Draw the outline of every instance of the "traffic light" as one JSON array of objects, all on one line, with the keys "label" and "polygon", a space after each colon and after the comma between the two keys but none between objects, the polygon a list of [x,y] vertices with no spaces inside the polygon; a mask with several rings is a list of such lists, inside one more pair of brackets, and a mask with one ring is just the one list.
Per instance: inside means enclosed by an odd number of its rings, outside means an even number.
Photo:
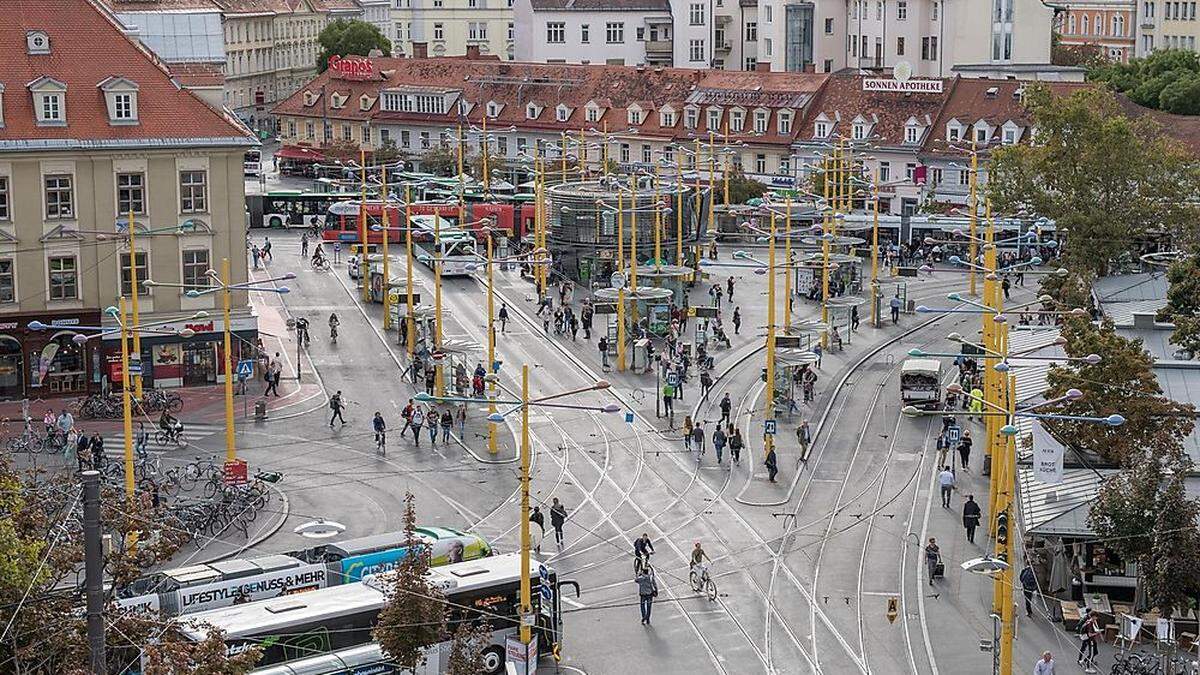
[{"label": "traffic light", "polygon": [[998,546],[1002,547],[1006,547],[1008,541],[1009,531],[1009,525],[1008,521],[1009,517],[1007,511],[1002,511],[997,515],[996,532],[996,541]]}]

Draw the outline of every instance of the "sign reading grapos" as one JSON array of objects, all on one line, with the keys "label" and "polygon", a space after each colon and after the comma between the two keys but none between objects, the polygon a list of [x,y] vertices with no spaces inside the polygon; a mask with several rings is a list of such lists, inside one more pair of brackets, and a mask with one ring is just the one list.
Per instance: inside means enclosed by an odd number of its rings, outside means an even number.
[{"label": "sign reading grapos", "polygon": [[920,93],[935,93],[939,94],[943,92],[943,81],[939,79],[928,79],[906,80],[875,78],[863,79],[863,91],[868,92]]}]

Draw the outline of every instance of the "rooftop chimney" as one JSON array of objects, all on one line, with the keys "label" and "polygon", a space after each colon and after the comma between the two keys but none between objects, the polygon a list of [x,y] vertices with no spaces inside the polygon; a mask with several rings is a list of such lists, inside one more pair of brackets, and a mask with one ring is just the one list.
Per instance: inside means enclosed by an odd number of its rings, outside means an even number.
[{"label": "rooftop chimney", "polygon": [[466,46],[466,58],[473,60],[481,58],[480,48],[478,44],[472,44]]},{"label": "rooftop chimney", "polygon": [[419,41],[414,41],[412,44],[412,58],[417,59],[423,59],[428,58],[427,52],[428,46],[427,42]]}]

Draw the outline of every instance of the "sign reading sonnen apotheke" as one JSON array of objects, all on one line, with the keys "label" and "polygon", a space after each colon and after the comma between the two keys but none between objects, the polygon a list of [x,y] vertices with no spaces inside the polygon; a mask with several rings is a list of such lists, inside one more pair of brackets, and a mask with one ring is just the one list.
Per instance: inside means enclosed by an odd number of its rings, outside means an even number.
[{"label": "sign reading sonnen apotheke", "polygon": [[872,78],[863,80],[863,91],[870,92],[917,93],[943,93],[943,81],[939,79],[910,79],[904,80],[896,79]]}]

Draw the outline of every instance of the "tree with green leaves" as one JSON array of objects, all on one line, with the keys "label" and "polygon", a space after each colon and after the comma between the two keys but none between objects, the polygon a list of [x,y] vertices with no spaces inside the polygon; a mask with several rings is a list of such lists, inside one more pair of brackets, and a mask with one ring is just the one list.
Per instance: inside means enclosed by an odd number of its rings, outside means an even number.
[{"label": "tree with green leaves", "polygon": [[1081,271],[1070,271],[1066,274],[1048,274],[1042,276],[1039,285],[1039,296],[1045,295],[1051,298],[1051,303],[1043,303],[1043,309],[1047,311],[1068,311],[1075,308],[1092,309],[1093,305],[1091,290],[1093,279],[1087,270]]},{"label": "tree with green leaves", "polygon": [[1200,355],[1200,254],[1190,254],[1179,258],[1168,268],[1167,277],[1169,284],[1167,296],[1167,305],[1159,311],[1157,319],[1173,323],[1175,327],[1170,342],[1195,355]]},{"label": "tree with green leaves", "polygon": [[1059,439],[1067,439],[1070,446],[1094,455],[1113,465],[1125,466],[1143,456],[1155,458],[1172,458],[1182,454],[1182,441],[1194,428],[1194,407],[1165,398],[1153,372],[1153,358],[1143,349],[1141,340],[1130,340],[1117,334],[1111,322],[1106,320],[1098,326],[1083,318],[1069,318],[1062,324],[1062,335],[1067,341],[1064,348],[1069,358],[1080,359],[1094,353],[1102,358],[1095,365],[1079,360],[1052,366],[1048,375],[1048,397],[1059,397],[1074,387],[1084,393],[1082,397],[1059,405],[1056,412],[1068,415],[1098,417],[1120,414],[1126,420],[1123,425],[1116,427],[1091,422],[1048,420],[1049,427]]},{"label": "tree with green leaves", "polygon": [[415,497],[409,492],[405,498],[403,521],[407,554],[397,565],[391,577],[392,583],[386,603],[380,613],[372,635],[390,659],[402,669],[415,670],[426,662],[426,649],[444,640],[446,620],[446,602],[442,593],[431,584],[428,574],[430,564],[429,554],[416,533]]},{"label": "tree with green leaves", "polygon": [[[731,170],[729,177],[729,203],[734,204],[744,204],[752,199],[759,198],[769,190],[768,186],[754,179],[747,177],[741,169]],[[724,186],[718,183],[714,186],[718,193],[715,198],[719,200],[724,197],[720,192]]]},{"label": "tree with green leaves", "polygon": [[994,150],[986,191],[997,213],[1033,213],[1053,219],[1064,240],[1063,254],[1069,268],[1097,276],[1106,274],[1115,260],[1127,259],[1139,240],[1190,227],[1197,217],[1196,200],[1200,193],[1200,176],[1192,159],[1176,143],[1163,136],[1157,123],[1145,117],[1134,120],[1124,115],[1110,92],[1093,88],[1081,89],[1067,96],[1054,96],[1045,86],[1032,85],[1026,89],[1026,103],[1038,132],[1030,143],[1005,146]]},{"label": "tree with green leaves", "polygon": [[420,155],[418,160],[421,171],[439,176],[452,176],[457,174],[457,158],[455,149],[451,146],[441,145],[436,145]]},{"label": "tree with green leaves", "polygon": [[459,621],[454,623],[450,636],[450,643],[446,675],[475,675],[485,671],[485,650],[490,646],[493,629],[486,620],[476,623],[469,621]]},{"label": "tree with green leaves", "polygon": [[392,43],[377,27],[364,21],[339,19],[325,26],[317,38],[320,48],[316,65],[318,72],[324,72],[327,68],[330,57],[335,56],[343,57],[352,55],[367,56],[374,50],[378,50],[385,56],[391,56]]},{"label": "tree with green leaves", "polygon": [[[6,458],[0,458],[0,625],[4,636],[0,641],[0,673],[90,673],[86,621],[77,594],[61,592],[76,580],[83,555],[83,531],[71,517],[81,497],[79,483],[67,476],[18,471]],[[198,644],[184,637],[164,618],[116,606],[111,595],[153,567],[167,561],[187,539],[189,535],[166,524],[162,513],[143,500],[128,502],[122,491],[105,486],[101,495],[101,529],[113,542],[104,555],[104,571],[109,588],[105,616],[108,673],[127,673],[146,655],[146,675],[174,675],[178,673],[198,673],[202,675],[241,675],[250,671],[261,654],[257,648],[228,658],[221,634],[213,632]],[[141,533],[136,548],[130,545],[134,531]]]},{"label": "tree with green leaves", "polygon": [[1128,63],[1112,62],[1096,62],[1089,67],[1087,76],[1090,81],[1105,83],[1114,90],[1124,94],[1139,105],[1172,113],[1188,115],[1200,115],[1200,57],[1193,51],[1178,49],[1156,50],[1146,57],[1131,59]]}]

